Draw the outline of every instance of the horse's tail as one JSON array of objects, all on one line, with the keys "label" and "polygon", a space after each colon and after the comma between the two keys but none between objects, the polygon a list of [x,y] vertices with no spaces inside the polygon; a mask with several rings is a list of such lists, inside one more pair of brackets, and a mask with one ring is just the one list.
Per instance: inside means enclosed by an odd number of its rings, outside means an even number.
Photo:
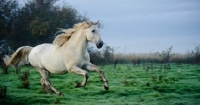
[{"label": "horse's tail", "polygon": [[24,65],[29,63],[28,56],[33,47],[28,46],[24,46],[19,48],[15,51],[17,52],[15,52],[10,56],[12,57],[6,56],[8,55],[4,56],[4,58],[3,59],[5,64],[7,65],[5,66],[12,66],[16,67]]},{"label": "horse's tail", "polygon": [[6,67],[10,59],[9,55],[5,55],[2,59],[2,63],[3,67]]}]

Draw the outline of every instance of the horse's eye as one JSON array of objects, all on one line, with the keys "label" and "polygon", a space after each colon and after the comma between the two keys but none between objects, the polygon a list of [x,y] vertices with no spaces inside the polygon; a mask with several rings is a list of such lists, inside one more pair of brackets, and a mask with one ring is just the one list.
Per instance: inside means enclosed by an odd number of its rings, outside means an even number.
[{"label": "horse's eye", "polygon": [[93,34],[95,31],[96,30],[92,30]]}]

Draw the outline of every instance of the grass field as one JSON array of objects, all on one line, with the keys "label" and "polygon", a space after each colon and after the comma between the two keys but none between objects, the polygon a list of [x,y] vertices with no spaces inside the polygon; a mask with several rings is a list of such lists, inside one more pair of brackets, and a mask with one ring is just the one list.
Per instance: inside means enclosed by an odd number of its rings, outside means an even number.
[{"label": "grass field", "polygon": [[18,76],[13,68],[9,68],[9,74],[5,75],[0,69],[0,87],[7,86],[7,93],[6,98],[0,99],[0,104],[21,105],[29,105],[33,104],[37,105],[50,104],[79,105],[200,105],[200,65],[182,64],[183,65],[171,64],[171,69],[160,69],[160,64],[154,64],[154,69],[145,70],[143,66],[133,66],[130,64],[118,64],[114,71],[113,65],[109,65],[101,66],[107,77],[109,81],[110,89],[109,91],[104,90],[103,86],[103,82],[100,77],[98,73],[94,72],[90,72],[90,75],[87,86],[82,88],[74,88],[77,82],[82,82],[83,76],[71,73],[66,74],[62,75],[54,75],[52,74],[50,79],[53,85],[65,95],[64,97],[60,97],[53,92],[49,95],[45,93],[40,84],[40,80],[41,76],[35,69],[30,66],[26,67],[22,67],[19,76],[25,71],[29,69],[30,75],[29,79],[30,85],[27,89],[22,87],[22,81],[18,79]]}]

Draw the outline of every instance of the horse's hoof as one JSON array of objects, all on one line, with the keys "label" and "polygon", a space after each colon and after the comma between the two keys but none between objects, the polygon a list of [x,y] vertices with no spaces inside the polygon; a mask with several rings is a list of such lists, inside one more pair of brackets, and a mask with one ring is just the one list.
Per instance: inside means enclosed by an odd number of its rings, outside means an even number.
[{"label": "horse's hoof", "polygon": [[60,91],[59,96],[64,97],[64,93],[63,95]]},{"label": "horse's hoof", "polygon": [[74,87],[77,88],[81,87],[81,83],[76,83],[78,84]]},{"label": "horse's hoof", "polygon": [[104,85],[105,90],[109,90],[109,87],[108,87]]}]

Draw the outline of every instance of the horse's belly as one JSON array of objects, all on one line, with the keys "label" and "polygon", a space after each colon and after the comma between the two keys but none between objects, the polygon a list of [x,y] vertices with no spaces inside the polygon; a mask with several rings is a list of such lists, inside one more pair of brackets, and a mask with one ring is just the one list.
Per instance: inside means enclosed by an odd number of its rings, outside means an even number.
[{"label": "horse's belly", "polygon": [[63,62],[62,58],[56,57],[46,57],[43,59],[41,59],[41,63],[45,69],[46,69],[52,73],[60,74],[65,73],[69,72],[68,71],[66,67],[64,62]]},{"label": "horse's belly", "polygon": [[53,70],[47,70],[51,72],[49,73],[56,74],[63,74],[68,73],[68,70],[62,69],[64,70],[55,70],[51,69]]},{"label": "horse's belly", "polygon": [[57,62],[57,65],[53,64],[48,65],[44,65],[45,69],[46,69],[50,72],[54,74],[61,74],[69,72],[68,71],[65,66],[65,65],[61,63],[59,65]]}]

